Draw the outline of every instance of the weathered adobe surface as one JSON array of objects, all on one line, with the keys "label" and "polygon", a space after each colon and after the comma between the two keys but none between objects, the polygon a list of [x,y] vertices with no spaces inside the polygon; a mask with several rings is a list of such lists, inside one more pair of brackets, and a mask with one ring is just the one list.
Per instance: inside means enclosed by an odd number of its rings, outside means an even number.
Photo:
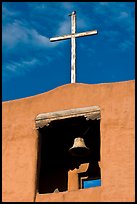
[{"label": "weathered adobe surface", "polygon": [[[28,201],[34,202],[35,197],[37,202],[56,201],[122,201],[134,201],[135,192],[134,185],[135,172],[134,168],[135,154],[134,155],[135,125],[134,123],[135,119],[135,101],[134,97],[135,93],[135,80],[121,82],[104,84],[88,85],[90,84],[67,84],[45,93],[30,97],[11,101],[3,102],[2,105],[2,196],[3,202],[7,201],[11,202]],[[101,112],[101,163],[100,161],[101,169],[102,186],[90,189],[81,189],[81,190],[41,195],[35,193],[36,186],[37,149],[38,135],[35,126],[35,119],[38,114],[83,107],[96,106],[100,106]]]}]

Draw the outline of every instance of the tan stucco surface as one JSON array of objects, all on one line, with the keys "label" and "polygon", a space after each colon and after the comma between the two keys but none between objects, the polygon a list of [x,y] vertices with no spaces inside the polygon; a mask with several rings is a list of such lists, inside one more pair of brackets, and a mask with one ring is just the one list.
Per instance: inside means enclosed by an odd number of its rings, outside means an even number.
[{"label": "tan stucco surface", "polygon": [[[104,84],[89,85],[77,83],[64,85],[48,92],[31,97],[5,102],[2,103],[2,200],[11,202],[24,201],[40,201],[44,202],[49,201],[119,201],[134,201],[135,191],[134,187],[135,171],[135,101],[134,97],[135,93],[135,80]],[[96,106],[100,106],[101,112],[101,162],[100,160],[102,186],[88,189],[84,189],[66,192],[48,194],[40,195],[35,192],[37,173],[37,149],[38,135],[35,126],[35,118],[40,113],[46,113],[56,111],[92,106]]]}]

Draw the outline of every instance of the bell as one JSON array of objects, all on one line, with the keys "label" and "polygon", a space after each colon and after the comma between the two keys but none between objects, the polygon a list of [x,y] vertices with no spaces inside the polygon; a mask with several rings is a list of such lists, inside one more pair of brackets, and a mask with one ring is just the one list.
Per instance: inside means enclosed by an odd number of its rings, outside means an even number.
[{"label": "bell", "polygon": [[90,152],[90,149],[87,147],[86,146],[83,138],[79,137],[78,137],[74,139],[74,143],[72,147],[68,150],[71,155],[81,157],[87,156]]}]

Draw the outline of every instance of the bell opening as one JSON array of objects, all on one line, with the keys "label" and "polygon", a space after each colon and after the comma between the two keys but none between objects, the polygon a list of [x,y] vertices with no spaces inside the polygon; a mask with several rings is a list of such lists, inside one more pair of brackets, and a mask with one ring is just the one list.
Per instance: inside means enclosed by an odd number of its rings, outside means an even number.
[{"label": "bell opening", "polygon": [[69,149],[69,153],[74,156],[83,157],[88,156],[90,152],[89,148],[83,147],[77,147]]}]

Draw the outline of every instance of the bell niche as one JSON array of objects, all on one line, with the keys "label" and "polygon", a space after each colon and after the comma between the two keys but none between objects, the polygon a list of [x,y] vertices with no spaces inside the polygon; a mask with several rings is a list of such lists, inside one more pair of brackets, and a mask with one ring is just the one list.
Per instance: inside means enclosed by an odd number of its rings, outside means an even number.
[{"label": "bell niche", "polygon": [[[100,111],[99,107],[89,107],[87,108],[81,108],[62,111],[50,113],[42,114],[38,115],[36,119],[36,126],[38,130],[39,138],[38,172],[37,183],[37,189],[40,194],[49,193],[61,192],[69,190],[75,190],[83,187],[81,183],[83,178],[100,178],[100,168],[98,164],[100,161]],[[85,166],[83,170],[83,165]],[[76,182],[73,181],[76,180]]]}]

